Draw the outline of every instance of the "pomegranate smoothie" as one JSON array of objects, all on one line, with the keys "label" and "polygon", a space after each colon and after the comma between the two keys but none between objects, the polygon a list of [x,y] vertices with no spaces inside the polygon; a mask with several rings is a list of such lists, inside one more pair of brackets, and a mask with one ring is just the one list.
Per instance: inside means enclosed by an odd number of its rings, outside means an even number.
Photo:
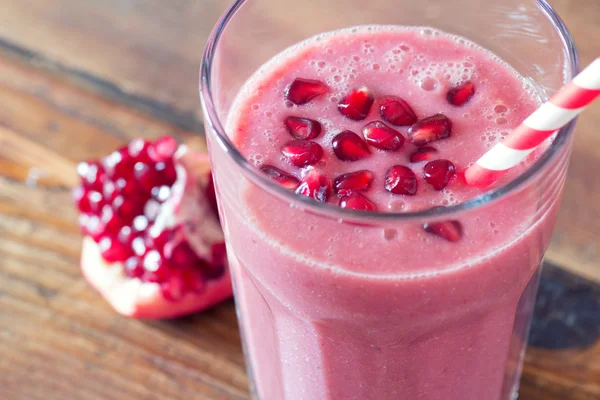
[{"label": "pomegranate smoothie", "polygon": [[[224,168],[224,153],[212,153],[241,327],[255,393],[260,400],[354,400],[382,399],[507,400],[519,371],[522,342],[528,324],[530,303],[519,301],[527,287],[535,289],[537,272],[553,227],[560,187],[545,200],[536,189],[457,215],[455,219],[430,222],[392,218],[368,225],[308,211],[249,183],[230,168]],[[427,28],[367,26],[324,34],[290,48],[262,67],[245,85],[229,115],[226,130],[242,154],[258,169],[293,193],[335,206],[373,213],[406,213],[459,204],[484,192],[464,185],[459,174],[539,106],[540,101],[532,87],[507,64],[469,41]],[[525,166],[503,179],[513,179]]]}]

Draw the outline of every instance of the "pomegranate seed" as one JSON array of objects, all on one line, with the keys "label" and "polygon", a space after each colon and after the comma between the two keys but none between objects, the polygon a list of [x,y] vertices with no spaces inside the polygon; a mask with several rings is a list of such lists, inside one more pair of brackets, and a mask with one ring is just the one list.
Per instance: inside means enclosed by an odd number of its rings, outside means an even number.
[{"label": "pomegranate seed", "polygon": [[103,162],[107,171],[108,171],[111,179],[116,180],[120,178],[127,180],[131,180],[134,172],[133,167],[136,161],[129,153],[127,147],[114,152],[106,158]]},{"label": "pomegranate seed", "polygon": [[448,184],[451,179],[456,175],[456,171],[455,167],[453,163],[447,160],[441,159],[442,160],[437,160],[427,163],[424,168],[424,177],[427,182],[437,190],[439,191],[445,188]]},{"label": "pomegranate seed", "polygon": [[85,225],[83,228],[84,232],[92,238],[95,242],[99,242],[102,237],[104,236],[105,232],[105,226],[97,215],[92,215],[85,221]]},{"label": "pomegranate seed", "polygon": [[449,103],[455,106],[462,106],[468,102],[475,94],[475,87],[472,82],[468,81],[464,85],[450,89],[447,94],[447,99]]},{"label": "pomegranate seed", "polygon": [[423,119],[412,125],[409,131],[411,142],[416,146],[421,147],[431,142],[449,137],[451,135],[452,125],[451,121],[443,114],[437,114]]},{"label": "pomegranate seed", "polygon": [[317,201],[322,202],[326,202],[330,196],[331,190],[331,181],[317,169],[311,168],[305,172],[303,179],[299,187],[297,188],[296,193],[303,196],[312,198]]},{"label": "pomegranate seed", "polygon": [[370,201],[370,200],[360,193],[354,192],[349,195],[343,196],[340,200],[339,204],[341,208],[348,209],[373,212],[378,210],[377,209],[376,205]]},{"label": "pomegranate seed", "polygon": [[104,198],[106,202],[111,203],[113,202],[118,195],[114,182],[107,180],[108,181],[104,182],[102,193]]},{"label": "pomegranate seed", "polygon": [[172,186],[175,182],[177,177],[177,173],[173,161],[169,161],[165,162],[160,162],[156,163],[155,168],[158,174],[156,185],[161,185]]},{"label": "pomegranate seed", "polygon": [[82,187],[76,187],[72,192],[72,199],[74,203],[78,210],[82,213],[87,213],[92,211],[91,206],[90,200],[87,191]]},{"label": "pomegranate seed", "polygon": [[167,300],[173,302],[179,301],[185,297],[186,291],[185,283],[182,277],[180,272],[173,271],[169,278],[163,282],[162,282],[160,286],[163,297]]},{"label": "pomegranate seed", "polygon": [[131,141],[128,146],[128,152],[131,157],[141,162],[145,163],[149,163],[152,161],[149,155],[149,151],[151,144],[149,141],[139,138]]},{"label": "pomegranate seed", "polygon": [[105,232],[112,235],[116,236],[124,224],[122,219],[114,212],[111,206],[107,204],[103,207],[100,218],[102,223],[105,225]]},{"label": "pomegranate seed", "polygon": [[410,160],[412,163],[416,163],[429,160],[432,158],[437,151],[436,149],[430,146],[426,146],[424,147],[419,148],[410,156]]},{"label": "pomegranate seed", "polygon": [[167,257],[167,261],[175,267],[181,266],[192,265],[194,264],[198,257],[188,243],[184,241],[175,246]]},{"label": "pomegranate seed", "polygon": [[351,194],[353,192],[367,191],[370,187],[373,180],[373,174],[369,171],[364,170],[356,172],[347,173],[340,176],[335,179],[335,189],[338,194],[343,196]]},{"label": "pomegranate seed", "polygon": [[294,165],[298,167],[304,167],[316,164],[323,156],[323,148],[317,143],[304,140],[293,140],[286,143],[282,148],[282,152],[290,161]]},{"label": "pomegranate seed", "polygon": [[152,197],[160,203],[163,203],[170,197],[171,193],[171,187],[166,185],[163,185],[158,187],[154,187],[151,191]]},{"label": "pomegranate seed", "polygon": [[127,179],[123,178],[118,178],[115,182],[115,186],[118,193],[126,197],[130,197],[135,196],[140,194],[140,189],[137,182],[132,178]]},{"label": "pomegranate seed", "polygon": [[386,174],[385,181],[385,189],[391,193],[411,196],[416,194],[418,187],[417,177],[411,169],[405,166],[395,165],[390,168]]},{"label": "pomegranate seed", "polygon": [[107,236],[105,236],[98,243],[100,251],[102,256],[106,261],[111,263],[118,262],[123,262],[133,255],[130,248],[117,240]]},{"label": "pomegranate seed", "polygon": [[204,293],[205,285],[204,277],[200,270],[204,271],[204,269],[196,267],[191,268],[186,268],[182,271],[181,276],[187,290],[193,293],[200,294]]},{"label": "pomegranate seed", "polygon": [[141,278],[144,274],[144,269],[141,260],[136,256],[128,258],[125,262],[124,267],[124,271],[127,277],[132,278]]},{"label": "pomegranate seed", "polygon": [[368,144],[378,149],[389,151],[397,151],[403,146],[405,139],[402,134],[380,121],[373,121],[365,126],[363,129],[363,134]]},{"label": "pomegranate seed", "polygon": [[368,115],[374,102],[374,98],[373,95],[369,89],[365,87],[363,87],[354,90],[338,103],[338,109],[345,117],[355,120],[364,120]]},{"label": "pomegranate seed", "polygon": [[90,206],[90,210],[94,213],[99,214],[102,209],[106,203],[102,196],[100,192],[95,191],[91,191],[87,193],[88,201]]},{"label": "pomegranate seed", "polygon": [[296,177],[273,166],[269,165],[263,165],[260,170],[269,177],[283,186],[288,189],[294,190],[299,186],[300,182]]},{"label": "pomegranate seed", "polygon": [[424,225],[423,227],[426,232],[436,235],[448,241],[452,242],[456,242],[461,239],[463,234],[463,230],[462,226],[459,221],[451,220],[453,221],[448,221],[433,223],[429,223]]},{"label": "pomegranate seed", "polygon": [[397,126],[409,126],[417,122],[417,116],[413,110],[406,101],[398,97],[392,96],[386,96],[380,102],[380,113],[383,119]]},{"label": "pomegranate seed", "polygon": [[315,98],[328,92],[329,90],[328,86],[321,81],[315,80],[297,78],[288,88],[286,92],[286,99],[297,105],[302,105],[306,104]]},{"label": "pomegranate seed", "polygon": [[125,223],[131,223],[136,216],[143,214],[143,210],[145,202],[146,202],[144,198],[138,197],[129,198],[125,199],[123,196],[119,195],[113,200],[112,207],[114,211],[118,214]]},{"label": "pomegranate seed", "polygon": [[343,131],[334,137],[332,144],[333,151],[340,160],[345,161],[356,161],[364,158],[370,155],[371,153],[367,144],[360,136],[353,132],[349,131]]},{"label": "pomegranate seed", "polygon": [[162,162],[171,161],[178,147],[177,141],[173,138],[169,136],[165,136],[156,140],[150,148],[148,152],[151,159],[156,162]]},{"label": "pomegranate seed", "polygon": [[157,173],[155,169],[142,162],[137,162],[134,166],[134,176],[138,183],[141,190],[145,193],[150,193],[153,188],[159,183]]},{"label": "pomegranate seed", "polygon": [[315,120],[305,118],[293,117],[291,116],[285,119],[285,125],[290,134],[297,139],[306,140],[315,139],[320,135],[322,128],[321,124]]},{"label": "pomegranate seed", "polygon": [[147,252],[143,260],[143,266],[145,271],[143,279],[144,281],[153,282],[161,282],[165,280],[171,273],[170,269],[161,255],[157,250],[152,250]]}]

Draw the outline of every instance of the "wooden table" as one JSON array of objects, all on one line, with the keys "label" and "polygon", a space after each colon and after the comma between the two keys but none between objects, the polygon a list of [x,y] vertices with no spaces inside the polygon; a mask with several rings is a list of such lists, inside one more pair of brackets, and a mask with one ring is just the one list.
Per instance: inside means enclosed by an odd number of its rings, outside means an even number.
[{"label": "wooden table", "polygon": [[[75,161],[98,156],[137,136],[155,137],[167,131],[184,140],[203,131],[196,84],[200,54],[211,26],[229,1],[225,0],[109,0],[105,1],[61,0],[0,0],[0,243],[0,399],[9,400],[246,399],[249,393],[232,301],[202,314],[170,322],[144,322],[120,317],[82,280],[78,266],[80,239],[74,208],[70,204],[70,188],[76,183],[73,171]],[[532,346],[528,351],[521,393],[524,400],[600,400],[599,286],[600,278],[600,179],[596,178],[600,167],[600,103],[581,118],[558,228],[548,255],[544,283],[545,296],[558,295],[556,319],[576,315],[578,323],[570,330],[540,312]],[[584,64],[600,54],[600,3],[596,0],[553,0],[579,44]]]}]

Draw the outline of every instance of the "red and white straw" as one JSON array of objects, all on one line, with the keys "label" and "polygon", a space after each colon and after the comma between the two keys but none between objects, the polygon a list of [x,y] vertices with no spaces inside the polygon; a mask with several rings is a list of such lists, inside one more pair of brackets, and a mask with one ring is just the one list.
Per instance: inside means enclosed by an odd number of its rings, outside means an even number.
[{"label": "red and white straw", "polygon": [[600,56],[591,64],[530,116],[501,142],[490,150],[465,172],[465,179],[469,185],[483,187],[490,185],[510,169],[521,162],[541,144],[558,130],[566,125],[578,115],[600,95]]}]

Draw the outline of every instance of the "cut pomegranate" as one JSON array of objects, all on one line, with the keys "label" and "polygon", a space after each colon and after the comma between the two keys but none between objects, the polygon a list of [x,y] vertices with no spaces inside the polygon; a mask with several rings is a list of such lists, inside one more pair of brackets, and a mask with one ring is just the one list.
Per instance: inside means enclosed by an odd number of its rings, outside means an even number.
[{"label": "cut pomegranate", "polygon": [[373,121],[365,126],[363,129],[363,134],[368,144],[380,150],[393,151],[399,150],[403,145],[405,141],[405,137],[399,132],[380,121]]},{"label": "cut pomegranate", "polygon": [[371,153],[367,144],[360,136],[353,132],[349,131],[343,131],[334,137],[332,144],[333,151],[340,160],[345,161],[356,161],[364,158],[370,155]]},{"label": "cut pomegranate", "polygon": [[452,127],[451,121],[443,114],[437,114],[423,119],[412,125],[409,131],[411,142],[416,146],[421,147],[431,142],[449,137],[451,135]]},{"label": "cut pomegranate", "polygon": [[326,202],[331,194],[331,180],[328,178],[318,170],[314,168],[310,168],[305,171],[301,184],[296,190],[296,194],[311,198],[319,202]]},{"label": "cut pomegranate", "polygon": [[196,312],[220,302],[232,295],[228,269],[223,251],[218,260],[210,250],[214,246],[224,246],[223,235],[211,200],[215,193],[208,194],[210,173],[207,157],[195,154],[185,148],[178,149],[175,139],[166,137],[153,142],[137,139],[103,159],[100,163],[81,163],[78,168],[82,184],[74,190],[74,201],[80,212],[80,221],[85,235],[82,256],[82,269],[86,278],[110,303],[119,312],[128,316],[142,318],[169,318]]},{"label": "cut pomegranate", "polygon": [[456,175],[456,169],[453,163],[447,160],[442,159],[428,162],[424,168],[424,177],[427,182],[437,190],[439,191],[445,188],[453,177]]},{"label": "cut pomegranate", "polygon": [[300,168],[316,164],[323,156],[323,149],[318,143],[305,140],[291,140],[284,145],[281,152],[287,157],[292,164]]},{"label": "cut pomegranate", "polygon": [[343,196],[340,200],[339,205],[341,208],[348,209],[364,211],[373,212],[377,211],[377,206],[362,194],[357,192],[355,192],[348,195]]},{"label": "cut pomegranate", "polygon": [[461,86],[450,89],[447,95],[447,99],[449,103],[455,106],[461,106],[465,104],[474,96],[475,92],[475,87],[473,83],[469,81]]},{"label": "cut pomegranate", "polygon": [[362,87],[354,90],[338,103],[338,109],[342,114],[348,118],[359,121],[360,120],[364,120],[368,115],[374,102],[374,97],[370,90],[366,87]]},{"label": "cut pomegranate", "polygon": [[412,163],[416,163],[429,160],[433,158],[437,151],[434,147],[428,146],[423,147],[419,148],[410,156],[410,160]]},{"label": "cut pomegranate", "polygon": [[373,174],[368,170],[356,171],[358,172],[347,173],[340,176],[335,179],[335,190],[338,194],[343,196],[351,194],[353,192],[358,192],[367,191],[370,187],[373,180]]},{"label": "cut pomegranate", "polygon": [[290,116],[286,118],[285,125],[290,134],[296,138],[296,139],[307,140],[315,139],[320,135],[322,128],[321,124],[318,121],[310,119]]},{"label": "cut pomegranate", "polygon": [[406,101],[398,97],[392,96],[387,96],[380,100],[380,112],[383,119],[392,124],[398,126],[409,126],[417,122],[418,119],[414,111]]},{"label": "cut pomegranate", "polygon": [[286,92],[286,99],[297,105],[302,105],[306,104],[315,98],[328,92],[329,90],[328,86],[322,82],[317,80],[314,80],[298,78],[289,86]]},{"label": "cut pomegranate", "polygon": [[273,166],[269,165],[264,165],[260,168],[262,172],[272,179],[288,189],[295,190],[301,182],[297,178],[292,175]]},{"label": "cut pomegranate", "polygon": [[451,242],[455,242],[459,241],[462,237],[463,233],[463,228],[459,221],[452,220],[450,221],[446,221],[434,223],[429,223],[424,225],[423,227],[426,232],[436,235],[446,240]]},{"label": "cut pomegranate", "polygon": [[393,166],[387,171],[385,179],[385,189],[391,193],[411,196],[416,194],[418,187],[418,182],[415,174],[409,167],[398,165]]}]

